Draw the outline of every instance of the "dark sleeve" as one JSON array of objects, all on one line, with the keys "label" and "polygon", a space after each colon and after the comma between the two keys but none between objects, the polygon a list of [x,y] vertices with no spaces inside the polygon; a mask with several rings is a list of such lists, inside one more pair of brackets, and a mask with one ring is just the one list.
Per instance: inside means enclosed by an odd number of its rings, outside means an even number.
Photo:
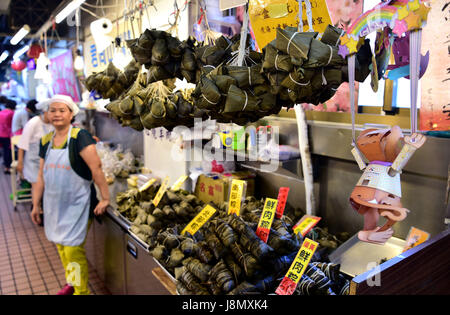
[{"label": "dark sleeve", "polygon": [[80,152],[86,147],[92,144],[96,145],[96,142],[88,131],[84,129],[81,129],[78,134],[77,139],[77,151]]},{"label": "dark sleeve", "polygon": [[43,146],[42,142],[42,138],[39,143],[39,157],[43,158],[44,160],[45,158],[46,148],[47,147]]}]

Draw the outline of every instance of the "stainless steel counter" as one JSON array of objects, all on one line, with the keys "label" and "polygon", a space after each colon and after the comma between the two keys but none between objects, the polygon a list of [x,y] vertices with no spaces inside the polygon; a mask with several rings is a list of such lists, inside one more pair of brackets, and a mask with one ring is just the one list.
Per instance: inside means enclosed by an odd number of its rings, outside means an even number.
[{"label": "stainless steel counter", "polygon": [[[109,186],[111,197],[111,204],[108,208],[106,213],[99,217],[95,217],[91,226],[85,246],[87,253],[87,257],[90,262],[96,269],[99,276],[103,281],[105,285],[112,294],[160,294],[170,294],[169,292],[152,273],[152,269],[158,267],[157,263],[148,251],[148,247],[145,247],[129,230],[131,223],[117,211],[115,201],[116,193],[127,190],[126,180],[118,180]],[[98,198],[100,195],[98,189],[97,191]]]}]

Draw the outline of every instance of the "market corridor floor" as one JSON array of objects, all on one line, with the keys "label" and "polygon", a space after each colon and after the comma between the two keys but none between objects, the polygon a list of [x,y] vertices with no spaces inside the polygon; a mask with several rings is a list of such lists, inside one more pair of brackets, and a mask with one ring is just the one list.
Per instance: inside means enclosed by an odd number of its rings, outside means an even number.
[{"label": "market corridor floor", "polygon": [[[31,203],[19,203],[15,212],[10,197],[11,191],[10,176],[0,172],[0,295],[55,295],[66,283],[63,268],[55,245],[47,240],[44,232],[44,228],[33,224],[30,217]],[[89,264],[89,282],[88,286],[92,294],[99,295],[110,294],[107,290],[91,264]]]}]

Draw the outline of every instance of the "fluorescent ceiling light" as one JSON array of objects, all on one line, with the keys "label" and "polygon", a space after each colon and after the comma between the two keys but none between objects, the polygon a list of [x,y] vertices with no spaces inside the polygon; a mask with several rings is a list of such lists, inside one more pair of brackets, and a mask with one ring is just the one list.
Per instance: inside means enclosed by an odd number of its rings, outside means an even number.
[{"label": "fluorescent ceiling light", "polygon": [[68,4],[65,8],[56,15],[55,19],[56,23],[60,23],[71,13],[75,10],[82,4],[87,0],[74,0]]},{"label": "fluorescent ceiling light", "polygon": [[23,47],[16,52],[13,56],[13,60],[16,60],[20,58],[23,54],[29,50],[30,46],[28,45],[27,45]]},{"label": "fluorescent ceiling light", "polygon": [[9,52],[5,50],[0,56],[0,63],[1,63],[9,56]]},{"label": "fluorescent ceiling light", "polygon": [[30,28],[26,23],[13,37],[10,41],[11,44],[14,45],[15,45],[21,41],[30,31]]}]

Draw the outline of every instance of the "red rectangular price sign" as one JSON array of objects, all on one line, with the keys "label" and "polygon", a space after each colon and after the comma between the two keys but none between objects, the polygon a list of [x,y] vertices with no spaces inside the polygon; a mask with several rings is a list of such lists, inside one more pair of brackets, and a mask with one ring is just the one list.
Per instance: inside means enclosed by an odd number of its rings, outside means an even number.
[{"label": "red rectangular price sign", "polygon": [[276,290],[275,293],[279,295],[292,295],[296,289],[297,285],[306,269],[314,253],[318,246],[318,243],[306,238],[303,243],[301,247],[289,269],[285,276]]},{"label": "red rectangular price sign", "polygon": [[277,200],[270,198],[266,198],[264,208],[260,218],[256,232],[256,233],[261,240],[267,243],[268,238],[273,220],[275,216],[275,212],[277,207]]},{"label": "red rectangular price sign", "polygon": [[276,213],[276,218],[281,218],[284,212],[288,196],[289,190],[291,188],[287,187],[280,187],[278,197],[278,203]]}]

